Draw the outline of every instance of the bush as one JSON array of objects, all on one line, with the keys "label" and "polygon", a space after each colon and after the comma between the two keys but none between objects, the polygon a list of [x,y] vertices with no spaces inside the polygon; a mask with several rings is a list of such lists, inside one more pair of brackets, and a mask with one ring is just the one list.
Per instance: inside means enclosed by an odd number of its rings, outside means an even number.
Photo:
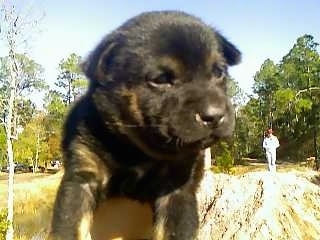
[{"label": "bush", "polygon": [[4,209],[0,211],[0,239],[5,239],[7,229],[9,224],[8,225],[7,216],[7,211],[8,210]]},{"label": "bush", "polygon": [[232,156],[232,153],[229,146],[226,142],[219,142],[218,146],[216,146],[217,148],[215,152],[214,150],[214,155],[215,163],[217,167],[218,172],[230,173],[232,172],[232,168],[234,164],[234,160]]}]

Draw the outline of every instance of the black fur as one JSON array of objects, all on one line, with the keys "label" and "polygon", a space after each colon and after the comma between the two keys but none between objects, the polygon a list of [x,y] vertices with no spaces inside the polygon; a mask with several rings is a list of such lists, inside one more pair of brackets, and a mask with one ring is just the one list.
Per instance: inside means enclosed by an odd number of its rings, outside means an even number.
[{"label": "black fur", "polygon": [[237,64],[240,60],[240,52],[220,34],[197,18],[181,12],[164,11],[145,13],[129,20],[102,40],[83,65],[84,71],[90,81],[88,92],[72,109],[65,123],[63,145],[65,173],[56,200],[52,225],[51,237],[57,239],[83,239],[90,229],[79,229],[85,214],[89,214],[89,221],[93,211],[103,199],[114,196],[123,196],[143,202],[148,202],[154,206],[155,228],[154,239],[174,239],[183,240],[194,239],[197,233],[198,225],[197,206],[195,193],[203,172],[203,149],[215,143],[217,139],[230,136],[233,130],[234,122],[233,109],[226,92],[227,65]]}]

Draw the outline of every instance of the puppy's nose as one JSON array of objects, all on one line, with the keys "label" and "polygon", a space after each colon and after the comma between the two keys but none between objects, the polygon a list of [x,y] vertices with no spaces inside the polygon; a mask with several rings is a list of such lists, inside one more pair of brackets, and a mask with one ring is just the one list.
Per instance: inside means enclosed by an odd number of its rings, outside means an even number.
[{"label": "puppy's nose", "polygon": [[217,126],[224,122],[224,113],[223,109],[216,107],[211,106],[207,108],[207,110],[200,114],[200,117],[202,121],[206,124],[210,124],[214,126]]}]

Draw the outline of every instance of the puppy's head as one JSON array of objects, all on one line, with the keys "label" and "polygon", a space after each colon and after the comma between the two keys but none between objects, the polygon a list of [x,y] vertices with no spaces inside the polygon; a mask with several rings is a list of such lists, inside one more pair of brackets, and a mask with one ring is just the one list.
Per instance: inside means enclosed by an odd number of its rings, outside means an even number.
[{"label": "puppy's head", "polygon": [[234,127],[234,116],[232,106],[226,92],[227,70],[228,66],[237,64],[240,60],[240,52],[220,34],[197,18],[181,12],[166,11],[145,13],[130,20],[106,37],[91,54],[84,66],[84,70],[90,81],[90,89],[99,111],[107,126],[113,130],[127,136],[134,143],[150,154],[157,151],[176,152],[182,149],[204,148],[210,145],[218,138],[225,137],[231,135]]}]

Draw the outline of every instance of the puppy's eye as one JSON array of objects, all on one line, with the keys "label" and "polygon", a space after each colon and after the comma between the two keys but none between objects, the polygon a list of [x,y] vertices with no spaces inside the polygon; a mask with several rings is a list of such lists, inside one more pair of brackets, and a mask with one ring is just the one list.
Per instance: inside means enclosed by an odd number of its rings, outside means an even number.
[{"label": "puppy's eye", "polygon": [[214,64],[212,67],[212,73],[214,77],[219,79],[220,78],[224,77],[226,72],[226,68],[222,66],[216,65],[218,64]]},{"label": "puppy's eye", "polygon": [[173,85],[175,77],[173,73],[170,71],[165,71],[153,77],[147,77],[150,84],[154,86],[161,86],[159,85],[169,86]]}]

